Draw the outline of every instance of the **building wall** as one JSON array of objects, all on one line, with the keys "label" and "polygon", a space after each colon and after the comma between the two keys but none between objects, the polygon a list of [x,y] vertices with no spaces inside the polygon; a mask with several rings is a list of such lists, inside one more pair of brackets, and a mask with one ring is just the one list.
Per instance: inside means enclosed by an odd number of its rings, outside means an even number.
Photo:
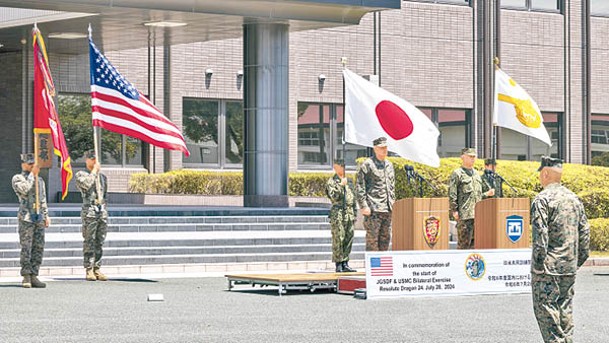
[{"label": "building wall", "polygon": [[17,199],[12,189],[11,184],[12,176],[21,171],[20,162],[20,156],[22,148],[22,70],[22,53],[0,53],[0,64],[5,71],[0,73],[0,117],[2,121],[2,125],[0,125],[0,137],[4,137],[3,142],[10,137],[12,144],[4,144],[0,152],[0,181],[0,203],[16,203]]},{"label": "building wall", "polygon": [[592,85],[591,90],[591,109],[592,113],[609,114],[609,98],[607,90],[609,87],[609,18],[605,17],[591,17],[591,81]]}]

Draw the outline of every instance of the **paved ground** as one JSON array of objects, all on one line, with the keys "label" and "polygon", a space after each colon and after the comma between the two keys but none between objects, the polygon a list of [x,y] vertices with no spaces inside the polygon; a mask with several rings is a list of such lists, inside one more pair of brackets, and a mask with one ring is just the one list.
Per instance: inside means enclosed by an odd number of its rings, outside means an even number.
[{"label": "paved ground", "polygon": [[[242,286],[235,291],[227,292],[225,278],[192,278],[160,279],[124,279],[101,283],[70,279],[51,281],[47,289],[23,289],[14,283],[0,283],[0,342],[273,342],[541,342],[533,314],[530,295],[453,297],[382,300],[357,300],[349,296],[327,293],[290,292],[287,296],[278,297],[275,290],[255,290]],[[576,285],[575,309],[577,342],[609,342],[609,267],[587,267],[580,272]],[[160,293],[166,298],[164,302],[147,302],[147,294]]]}]

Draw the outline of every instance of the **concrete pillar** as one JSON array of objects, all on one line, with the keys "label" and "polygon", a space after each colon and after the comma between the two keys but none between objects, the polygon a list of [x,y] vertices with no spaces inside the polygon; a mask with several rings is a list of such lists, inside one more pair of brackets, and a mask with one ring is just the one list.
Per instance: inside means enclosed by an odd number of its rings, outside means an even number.
[{"label": "concrete pillar", "polygon": [[289,28],[288,23],[261,19],[246,19],[243,28],[244,40],[243,64],[244,76],[244,165],[244,207],[289,207],[287,188],[288,180],[288,133],[289,111],[288,103],[289,95],[288,79],[289,65]]}]

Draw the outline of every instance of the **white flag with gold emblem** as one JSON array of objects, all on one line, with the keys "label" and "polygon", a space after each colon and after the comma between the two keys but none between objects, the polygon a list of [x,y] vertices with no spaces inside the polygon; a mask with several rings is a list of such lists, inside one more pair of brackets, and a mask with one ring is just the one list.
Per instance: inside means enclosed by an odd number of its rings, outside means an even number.
[{"label": "white flag with gold emblem", "polygon": [[495,90],[493,120],[494,125],[511,129],[520,133],[533,137],[542,141],[552,147],[551,139],[543,123],[543,118],[538,106],[534,100],[529,96],[527,92],[508,75],[500,69],[496,69],[495,76]]}]

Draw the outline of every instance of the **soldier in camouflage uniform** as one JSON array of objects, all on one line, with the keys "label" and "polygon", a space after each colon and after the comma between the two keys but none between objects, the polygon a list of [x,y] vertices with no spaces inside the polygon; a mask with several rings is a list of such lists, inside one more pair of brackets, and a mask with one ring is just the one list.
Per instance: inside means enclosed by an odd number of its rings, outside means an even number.
[{"label": "soldier in camouflage uniform", "polygon": [[364,217],[364,226],[366,230],[366,251],[385,251],[389,249],[391,234],[392,209],[395,198],[395,178],[394,169],[392,163],[386,159],[388,153],[387,144],[387,139],[384,137],[379,137],[373,141],[374,149],[374,156],[367,159],[358,167],[356,188],[357,194],[357,199],[361,212]]},{"label": "soldier in camouflage uniform", "polygon": [[[107,229],[108,213],[106,208],[107,190],[107,180],[106,176],[100,173],[100,165],[96,160],[96,156],[94,151],[89,151],[85,154],[86,160],[86,170],[77,172],[76,177],[76,184],[82,195],[83,203],[81,214],[82,222],[83,248],[84,266],[86,270],[86,281],[106,281],[107,277],[100,271],[101,261],[103,253],[103,245],[106,237]],[[99,178],[99,184],[96,182]]]},{"label": "soldier in camouflage uniform", "polygon": [[538,194],[532,202],[531,213],[532,236],[533,240],[531,265],[532,281],[532,291],[534,311],[544,342],[573,342],[573,333],[574,329],[572,313],[572,302],[574,294],[574,284],[577,270],[587,259],[589,255],[590,230],[584,208],[578,197],[560,183],[562,172],[562,160],[542,156],[539,179],[544,190]]},{"label": "soldier in camouflage uniform", "polygon": [[496,160],[492,158],[486,158],[485,161],[485,168],[484,172],[482,176],[482,180],[486,185],[487,189],[494,189],[495,193],[492,198],[503,198],[502,186],[503,188],[503,179],[495,172],[496,168]]},{"label": "soldier in camouflage uniform", "polygon": [[[33,154],[22,154],[21,159],[22,173],[15,175],[12,179],[12,187],[19,200],[18,221],[18,229],[21,248],[20,259],[21,270],[20,272],[23,277],[22,286],[25,288],[43,288],[47,285],[37,278],[43,257],[45,241],[45,230],[50,224],[46,199],[45,184],[42,178],[38,177],[39,167],[35,163],[35,158]],[[36,194],[35,179],[38,178],[39,212],[35,211]]]},{"label": "soldier in camouflage uniform", "polygon": [[354,236],[354,225],[356,218],[356,206],[355,193],[352,181],[345,177],[345,169],[343,160],[335,160],[333,166],[335,173],[326,183],[326,193],[332,204],[329,216],[330,220],[332,236],[332,260],[336,266],[336,272],[355,272],[348,264]]},{"label": "soldier in camouflage uniform", "polygon": [[454,170],[450,177],[449,192],[449,201],[450,209],[457,223],[458,239],[458,249],[474,249],[474,212],[476,203],[483,199],[494,195],[494,189],[490,189],[483,182],[479,174],[473,168],[476,158],[476,151],[472,148],[464,148],[461,155],[462,163],[462,167]]}]

